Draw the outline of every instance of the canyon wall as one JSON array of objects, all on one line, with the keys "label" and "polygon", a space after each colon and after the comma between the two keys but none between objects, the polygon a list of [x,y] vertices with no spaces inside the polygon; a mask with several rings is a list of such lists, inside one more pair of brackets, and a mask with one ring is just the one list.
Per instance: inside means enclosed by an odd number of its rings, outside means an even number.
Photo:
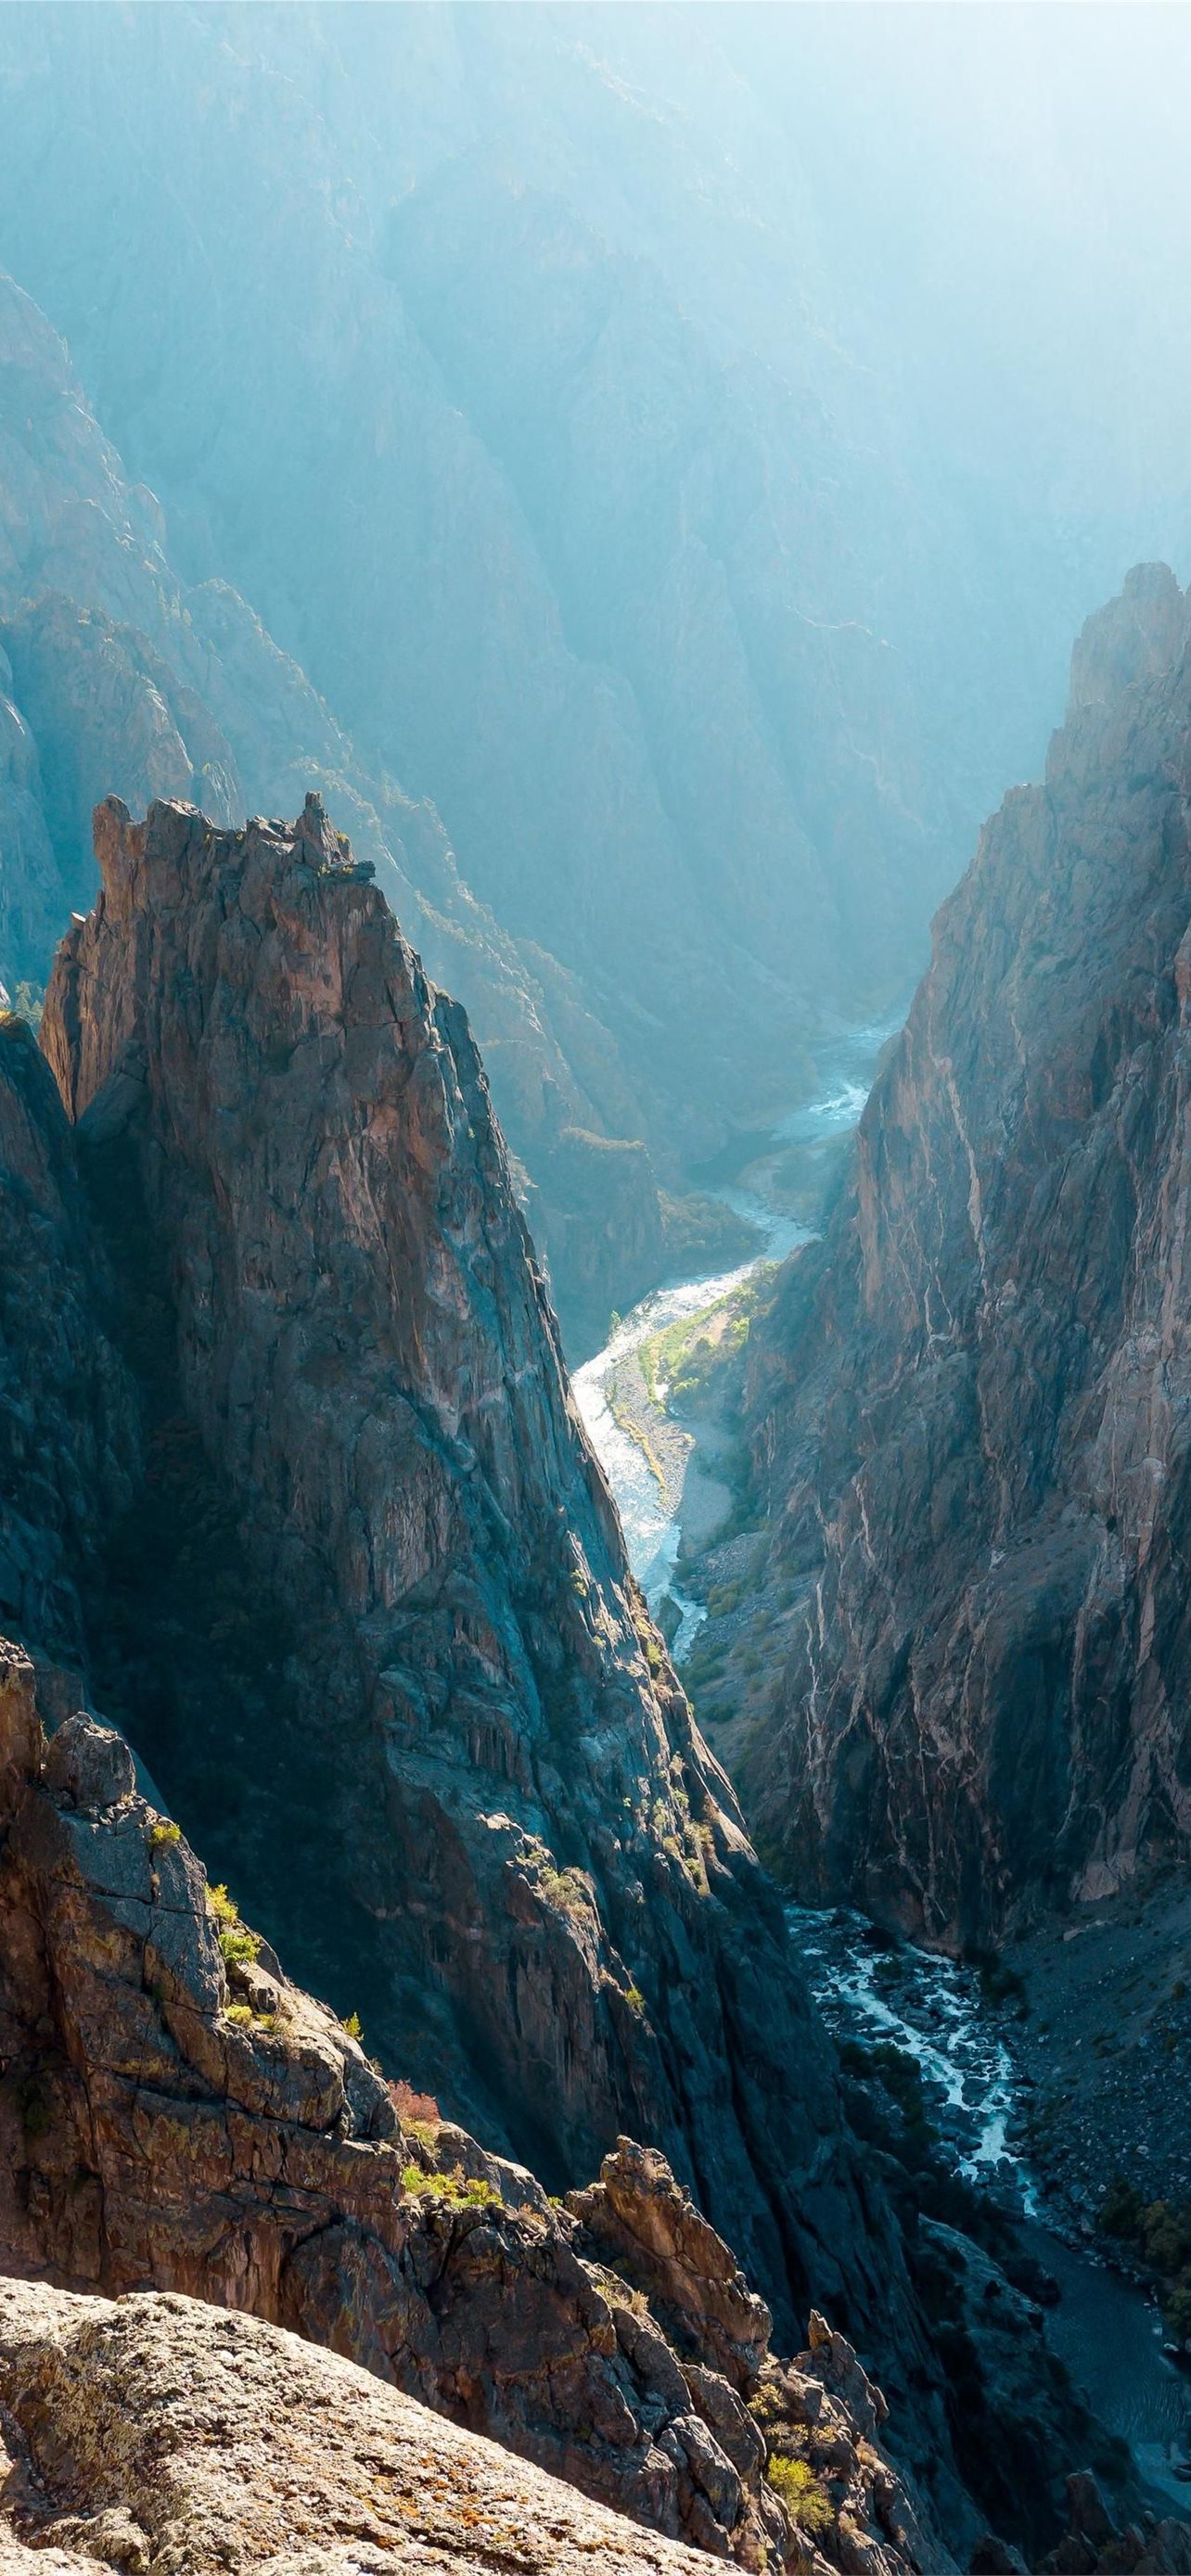
[{"label": "canyon wall", "polygon": [[945,1941],[985,1940],[1025,1910],[1121,1885],[1145,1858],[1187,1853],[1191,1757],[1186,1728],[1189,1355],[1186,1292],[1191,701],[1187,602],[1170,572],[1151,565],[1085,627],[1073,656],[1071,706],[1040,785],[1014,789],[987,828],[967,877],[937,917],[931,966],[864,1111],[847,1180],[822,1240],[788,1264],[752,1345],[749,1408],[756,1484],[772,1518],[753,1579],[760,1631],[734,1641],[706,1706],[723,1714],[747,1806],[764,1846],[801,1893],[848,1898]]}]

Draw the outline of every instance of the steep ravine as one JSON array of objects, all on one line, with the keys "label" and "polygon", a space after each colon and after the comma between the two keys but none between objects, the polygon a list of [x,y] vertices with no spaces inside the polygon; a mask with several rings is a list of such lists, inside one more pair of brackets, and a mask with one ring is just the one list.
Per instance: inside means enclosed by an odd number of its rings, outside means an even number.
[{"label": "steep ravine", "polygon": [[[555,2365],[576,2334],[540,2185],[574,2189],[573,2217],[597,2246],[617,2248],[642,2185],[649,2242],[677,2229],[705,2276],[734,2283],[742,2255],[792,2351],[818,2304],[881,2373],[892,2454],[921,2485],[939,2545],[895,2544],[926,2572],[998,2529],[1043,2558],[1064,2528],[1064,2475],[1095,2460],[1116,2483],[1126,2468],[1050,2369],[1037,2322],[1023,2309],[1011,2346],[977,2315],[978,2387],[952,2374],[913,2209],[894,2210],[879,2153],[857,2133],[776,1892],[760,1871],[634,1584],[607,1488],[581,1432],[465,1016],[428,984],[374,884],[313,797],[294,824],[218,830],[191,807],[158,803],[140,825],[113,799],[95,817],[102,899],[63,944],[42,1030],[61,1092],[22,1022],[0,1021],[0,1174],[8,1239],[0,1394],[5,1470],[0,1586],[10,1634],[34,1648],[51,1747],[22,1719],[11,1776],[14,1923],[35,1928],[7,1945],[13,2258],[111,2289],[146,2281],[217,2294],[394,2366],[416,2318],[432,2393],[485,2430],[512,2405],[510,2439],[566,2466],[569,2423],[597,2494],[646,2469],[630,2420]],[[484,2152],[446,2139],[453,2184],[383,2159],[387,2096],[349,2032],[278,1977],[280,1954],[363,2028],[381,2063],[488,2141]],[[538,2210],[524,2242],[447,2221],[464,2267],[445,2313],[439,2226],[411,2228],[410,2197],[471,2203],[472,2187]],[[127,1752],[75,1713],[87,1697],[126,1730],[186,1836],[144,1813]],[[699,2495],[737,2531],[736,2487],[708,2462]],[[549,2333],[526,2343],[526,2266],[545,2294]],[[895,2487],[857,2455],[873,2512],[900,2514]],[[128,2018],[114,2055],[102,2038],[117,1976]],[[238,1929],[224,1880],[267,1940]],[[510,2145],[541,2179],[509,2178]]]}]

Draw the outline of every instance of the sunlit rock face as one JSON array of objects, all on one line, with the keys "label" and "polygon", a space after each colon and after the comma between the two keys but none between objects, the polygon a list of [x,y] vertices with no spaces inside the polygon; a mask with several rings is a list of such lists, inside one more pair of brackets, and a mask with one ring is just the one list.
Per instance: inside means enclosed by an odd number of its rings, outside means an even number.
[{"label": "sunlit rock face", "polygon": [[[621,2138],[591,2191],[553,2205],[531,2172],[488,2151],[403,2085],[389,2087],[333,2013],[304,1994],[205,1877],[183,1835],[138,1792],[130,1747],[84,1710],[61,1718],[46,1742],[30,1660],[0,1640],[0,2274],[38,2275],[37,2288],[0,2277],[0,2376],[6,2439],[0,2558],[9,2569],[8,2540],[91,2545],[106,2565],[128,2567],[113,2525],[127,2519],[142,2562],[164,2523],[178,2568],[257,2564],[239,2522],[295,2544],[316,2527],[318,2510],[361,2515],[361,2537],[409,2536],[414,2445],[440,2504],[456,2482],[517,2495],[520,2520],[548,2502],[555,2539],[612,2546],[607,2516],[584,2510],[577,2489],[652,2529],[750,2567],[793,2564],[797,2536],[765,2469],[768,2444],[808,2425],[839,2486],[846,2529],[868,2535],[888,2576],[953,2565],[878,2446],[886,2406],[840,2334],[811,2319],[811,2349],[785,2364],[769,2351],[770,2314],[660,2157]],[[629,2262],[602,2245],[598,2206],[613,2192]],[[688,2556],[640,2535],[640,2565],[660,2570]],[[464,2536],[453,2555],[448,2510],[435,2565],[474,2566]],[[218,2411],[235,2449],[212,2477],[212,2414]],[[510,2452],[569,2481],[567,2490],[514,2465]],[[642,2270],[670,2323],[659,2326],[638,2283]],[[348,2431],[368,2426],[367,2471]],[[767,2436],[747,2409],[762,2390]],[[377,2502],[378,2446],[392,2445]],[[464,2535],[480,2519],[456,2498]],[[243,2449],[249,2417],[261,2443]]]},{"label": "sunlit rock face", "polygon": [[1187,603],[1169,571],[1146,566],[1085,629],[1074,652],[1070,716],[1052,744],[1043,784],[1013,790],[984,833],[972,868],[936,923],[932,964],[863,1115],[848,1183],[823,1241],[790,1265],[754,1354],[751,1394],[754,1460],[774,1521],[762,1576],[773,1668],[751,1691],[740,1772],[752,1818],[801,1888],[863,1902],[949,1939],[980,1937],[1021,1908],[1118,1884],[1147,1856],[1186,1851],[1191,1830],[1186,1552],[1191,1368],[1187,1294],[1191,684]]}]

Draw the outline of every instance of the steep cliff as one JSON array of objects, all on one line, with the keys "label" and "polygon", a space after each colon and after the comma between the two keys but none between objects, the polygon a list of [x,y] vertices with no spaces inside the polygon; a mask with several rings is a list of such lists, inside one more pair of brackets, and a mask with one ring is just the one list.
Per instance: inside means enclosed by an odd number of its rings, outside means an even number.
[{"label": "steep cliff", "polygon": [[813,2285],[843,2321],[888,2316],[900,2267],[842,2138],[833,2076],[769,1892],[632,1584],[611,1505],[578,1423],[464,1014],[429,986],[378,891],[312,799],[296,826],[218,832],[191,808],[158,804],[140,827],[111,801],[96,814],[102,900],[62,945],[41,1034],[72,1117],[105,1259],[117,1277],[119,1346],[144,1410],[145,1478],[78,1576],[97,1689],[233,1888],[252,1887],[259,1918],[315,1986],[362,2012],[373,2044],[557,2183],[589,2172],[620,2128],[656,2141],[788,2316]]},{"label": "steep cliff", "polygon": [[750,1678],[735,1644],[708,1707],[745,1710],[728,1730],[752,1820],[790,1879],[807,1893],[849,1897],[948,1941],[984,1939],[1023,1910],[1120,1886],[1147,1857],[1187,1853],[1191,1828],[1186,1559],[1191,1368],[1187,1306],[1191,691],[1187,603],[1169,571],[1144,566],[1086,627],[1074,652],[1070,716],[1051,746],[1044,784],[1015,789],[986,830],[969,874],[936,920],[932,964],[862,1118],[850,1174],[823,1240],[789,1265],[753,1350],[751,1397],[755,1469],[773,1525],[756,1583],[766,1669]]}]

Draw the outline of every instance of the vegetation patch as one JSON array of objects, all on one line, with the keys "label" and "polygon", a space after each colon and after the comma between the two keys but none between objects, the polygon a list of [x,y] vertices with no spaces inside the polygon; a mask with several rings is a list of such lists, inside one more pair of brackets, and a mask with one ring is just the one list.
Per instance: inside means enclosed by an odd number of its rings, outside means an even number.
[{"label": "vegetation patch", "polygon": [[674,1404],[698,1407],[708,1401],[727,1365],[745,1349],[762,1290],[772,1273],[772,1265],[766,1264],[727,1296],[649,1336],[640,1346],[639,1363],[650,1401],[656,1406]]},{"label": "vegetation patch", "polygon": [[920,2066],[912,2054],[887,2041],[870,2045],[849,2038],[840,2045],[840,2061],[845,2072],[862,2082],[878,2084],[897,2105],[909,2133],[924,2142],[933,2134],[927,2109]]},{"label": "vegetation patch", "polygon": [[769,2483],[784,2505],[791,2518],[801,2530],[812,2535],[824,2532],[834,2521],[834,2509],[829,2495],[805,2460],[786,2454],[776,2454],[769,2461],[766,2472]]},{"label": "vegetation patch", "polygon": [[1146,2205],[1140,2192],[1119,2173],[1114,2179],[1096,2216],[1100,2232],[1118,2241],[1157,2278],[1163,2317],[1172,2339],[1185,2348],[1191,2340],[1191,2204],[1174,2204],[1160,2199]]},{"label": "vegetation patch", "polygon": [[540,1899],[552,1910],[577,1918],[588,1913],[592,1903],[591,1890],[582,1872],[573,1867],[559,1870],[545,1845],[537,1845],[528,1856],[535,1869],[535,1888]]},{"label": "vegetation patch", "polygon": [[420,2165],[409,2163],[402,2171],[402,2189],[407,2195],[422,2198],[440,2198],[460,2207],[502,2207],[500,2194],[486,2178],[478,2177],[467,2178],[451,2173],[426,2172]]},{"label": "vegetation patch", "polygon": [[1012,2006],[1024,2015],[1028,2007],[1025,1983],[1019,1972],[996,1951],[968,1947],[964,1954],[966,1962],[975,1968],[982,1999],[992,2007]]},{"label": "vegetation patch", "polygon": [[387,2082],[387,2091],[402,2128],[417,2135],[426,2132],[433,2133],[442,2122],[443,2115],[434,2096],[416,2091],[404,2078]]},{"label": "vegetation patch", "polygon": [[229,1895],[226,1885],[220,1883],[214,1886],[206,1885],[207,1906],[215,1919],[217,1936],[222,1955],[226,1963],[253,1964],[258,1957],[261,1945],[260,1937],[241,1923],[237,1904]]}]

